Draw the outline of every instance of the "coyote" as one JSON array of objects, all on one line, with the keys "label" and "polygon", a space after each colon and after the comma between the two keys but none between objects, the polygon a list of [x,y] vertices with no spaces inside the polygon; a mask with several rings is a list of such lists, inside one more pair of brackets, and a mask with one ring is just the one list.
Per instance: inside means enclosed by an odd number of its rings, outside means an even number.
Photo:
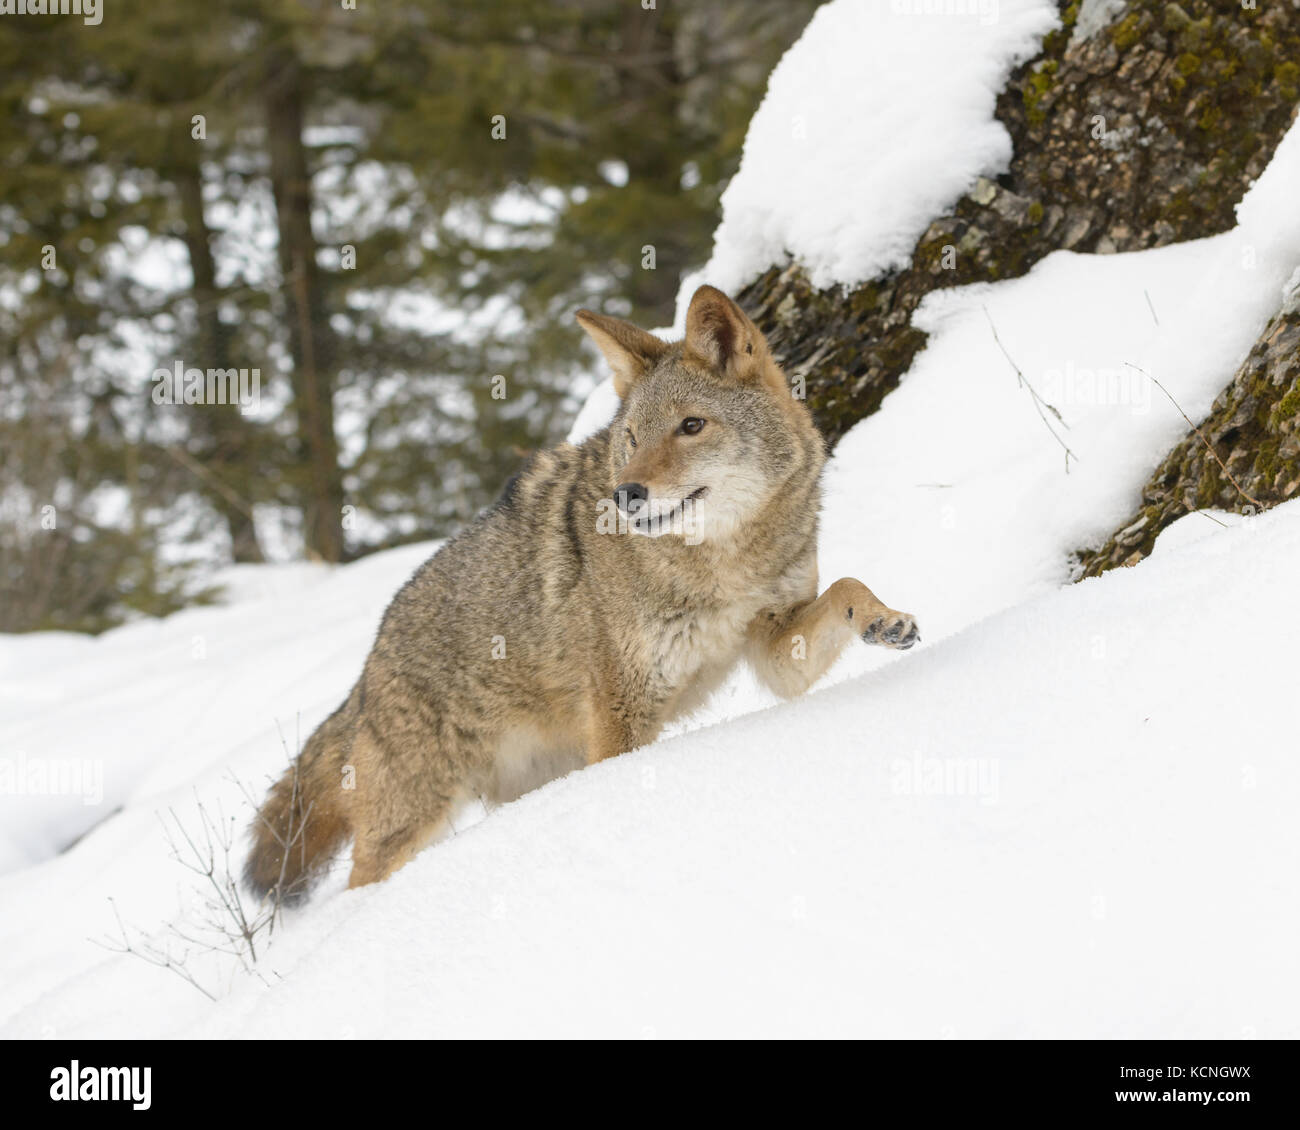
[{"label": "coyote", "polygon": [[623,320],[583,310],[576,317],[607,360],[621,404],[611,424],[583,442],[537,453],[507,485],[499,500],[435,553],[393,597],[361,674],[344,703],[313,732],[295,764],[273,787],[252,828],[253,848],[244,874],[251,887],[292,901],[350,837],[353,843],[350,887],[385,879],[440,833],[458,802],[478,796],[505,801],[564,771],[649,744],[667,721],[697,707],[743,657],[779,696],[798,696],[824,673],[851,638],[904,650],[920,639],[914,617],[887,607],[858,579],[839,579],[818,596],[817,533],[825,444],[752,321],[722,291],[703,285],[690,300],[684,341],[671,344]]}]

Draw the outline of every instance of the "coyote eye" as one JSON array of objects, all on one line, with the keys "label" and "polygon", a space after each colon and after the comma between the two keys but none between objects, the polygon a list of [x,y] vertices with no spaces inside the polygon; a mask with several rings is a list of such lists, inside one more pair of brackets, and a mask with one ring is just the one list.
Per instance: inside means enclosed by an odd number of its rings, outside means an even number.
[{"label": "coyote eye", "polygon": [[694,417],[690,417],[683,420],[679,429],[680,434],[689,435],[694,435],[700,432],[706,423],[704,419]]},{"label": "coyote eye", "polygon": [[637,445],[636,440],[630,428],[626,429],[626,437],[629,444],[632,448],[636,448]]}]

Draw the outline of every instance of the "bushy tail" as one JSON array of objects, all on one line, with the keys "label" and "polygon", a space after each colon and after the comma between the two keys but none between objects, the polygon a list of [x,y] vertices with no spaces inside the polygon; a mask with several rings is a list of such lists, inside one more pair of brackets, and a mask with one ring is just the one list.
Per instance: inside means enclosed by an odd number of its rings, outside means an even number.
[{"label": "bushy tail", "polygon": [[251,828],[252,847],[243,872],[245,884],[259,896],[271,895],[282,905],[290,905],[306,897],[314,879],[348,838],[351,828],[342,807],[341,781],[331,762],[335,760],[329,745],[332,718],[313,735],[299,757],[272,787]]}]

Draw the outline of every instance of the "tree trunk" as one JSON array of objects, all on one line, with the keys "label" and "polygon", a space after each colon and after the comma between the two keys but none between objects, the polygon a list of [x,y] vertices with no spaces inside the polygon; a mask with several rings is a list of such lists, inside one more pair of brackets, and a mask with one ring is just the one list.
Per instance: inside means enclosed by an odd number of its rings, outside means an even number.
[{"label": "tree trunk", "polygon": [[1042,54],[1013,74],[999,99],[997,115],[1010,131],[1015,153],[1008,173],[994,181],[983,180],[946,215],[936,217],[915,246],[909,268],[872,280],[848,292],[814,289],[798,264],[772,268],[743,291],[739,300],[763,329],[790,377],[803,377],[813,415],[831,444],[879,405],[905,372],[927,336],[910,325],[922,297],[935,289],[1020,276],[1057,248],[1102,254],[1142,249],[1215,234],[1234,226],[1234,206],[1266,165],[1289,123],[1298,96],[1295,60],[1300,60],[1300,7],[1290,3],[1262,3],[1255,9],[1207,0],[1160,4],[1131,0],[1109,23],[1086,38],[1074,36],[1075,4],[1065,13],[1066,27],[1045,37]]},{"label": "tree trunk", "polygon": [[1292,290],[1224,391],[1218,397],[1208,418],[1174,447],[1143,489],[1141,506],[1100,549],[1079,554],[1080,576],[1094,576],[1117,566],[1135,564],[1150,553],[1161,530],[1180,517],[1195,510],[1213,508],[1251,514],[1300,495],[1300,289]]},{"label": "tree trunk", "polygon": [[[215,264],[210,242],[211,233],[206,223],[200,168],[196,162],[182,166],[176,174],[184,231],[193,278],[193,296],[196,305],[201,358],[194,360],[195,368],[231,369],[229,328],[221,322]],[[246,453],[245,432],[238,405],[199,405],[197,421],[206,449],[206,462],[210,473],[227,487],[226,491],[214,490],[204,483],[205,494],[226,523],[231,541],[232,560],[243,563],[264,562],[249,501],[235,502],[240,493],[230,484],[230,472],[241,464]]]},{"label": "tree trunk", "polygon": [[279,259],[288,324],[289,345],[294,364],[293,387],[299,444],[306,471],[303,508],[305,545],[310,556],[330,562],[342,561],[344,553],[342,509],[344,499],[334,420],[332,363],[335,355],[316,258],[316,245],[311,224],[311,183],[303,140],[305,77],[296,57],[286,51],[272,58],[264,91],[272,187],[276,204],[279,238]]},{"label": "tree trunk", "polygon": [[[625,14],[620,46],[623,54],[630,58],[663,56],[663,62],[626,66],[620,70],[621,99],[627,104],[642,107],[641,112],[658,120],[677,121],[677,93],[680,81],[673,53],[673,34],[665,25],[660,10],[631,5]],[[668,229],[659,228],[654,240],[656,269],[633,269],[629,279],[629,295],[638,319],[652,325],[670,325],[673,320],[679,283],[688,264],[691,250]],[[627,149],[628,183],[631,188],[648,185],[648,199],[669,199],[680,191],[681,163],[664,145],[631,146]],[[653,229],[653,217],[646,217]]]}]

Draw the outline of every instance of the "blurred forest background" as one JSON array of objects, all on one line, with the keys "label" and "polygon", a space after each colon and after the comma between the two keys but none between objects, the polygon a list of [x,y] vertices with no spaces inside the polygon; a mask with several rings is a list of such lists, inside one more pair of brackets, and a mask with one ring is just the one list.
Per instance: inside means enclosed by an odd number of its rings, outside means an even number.
[{"label": "blurred forest background", "polygon": [[[338,562],[402,542],[446,535],[492,498],[526,451],[561,439],[594,367],[572,317],[584,305],[656,326],[670,323],[681,275],[707,260],[721,192],[738,166],[745,129],[773,66],[813,14],[814,0],[692,0],[691,4],[634,0],[498,0],[475,6],[420,0],[279,0],[107,0],[97,27],[72,16],[5,17],[0,32],[0,630],[102,630],[136,613],[163,614],[202,596],[217,566],[298,558]],[[261,370],[259,405],[156,405],[153,372],[180,362],[187,368]]]}]

